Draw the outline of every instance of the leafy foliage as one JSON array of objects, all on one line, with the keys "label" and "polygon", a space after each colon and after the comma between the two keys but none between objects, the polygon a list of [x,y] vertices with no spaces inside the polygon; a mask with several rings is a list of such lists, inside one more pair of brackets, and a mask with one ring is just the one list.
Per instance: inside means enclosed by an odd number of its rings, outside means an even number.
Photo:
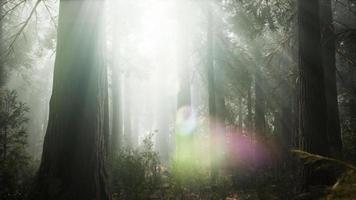
[{"label": "leafy foliage", "polygon": [[168,199],[218,199],[223,199],[228,196],[232,188],[232,184],[231,180],[229,176],[220,176],[216,182],[211,182],[211,180],[208,169],[201,167],[197,165],[187,165],[177,162],[173,162],[169,179],[169,188]]},{"label": "leafy foliage", "polygon": [[153,149],[152,134],[144,140],[142,147],[136,150],[130,149],[121,150],[113,159],[111,165],[111,173],[112,181],[111,183],[114,199],[200,199],[223,199],[228,195],[232,185],[229,176],[221,176],[215,183],[211,183],[208,168],[202,168],[197,165],[189,165],[174,161],[169,168],[160,164],[158,155]]},{"label": "leafy foliage", "polygon": [[121,150],[117,156],[113,159],[112,166],[112,185],[114,196],[114,198],[125,199],[147,199],[160,184],[160,163],[159,158],[157,153],[153,151],[152,133],[144,140],[143,145],[140,149],[135,150],[131,149],[127,149]]},{"label": "leafy foliage", "polygon": [[30,164],[30,159],[26,152],[27,138],[27,134],[25,127],[27,120],[25,116],[29,109],[22,103],[17,100],[17,95],[15,91],[4,90],[0,92],[0,100],[1,104],[0,109],[0,199],[22,199],[26,188],[26,183],[31,176],[29,164]]}]

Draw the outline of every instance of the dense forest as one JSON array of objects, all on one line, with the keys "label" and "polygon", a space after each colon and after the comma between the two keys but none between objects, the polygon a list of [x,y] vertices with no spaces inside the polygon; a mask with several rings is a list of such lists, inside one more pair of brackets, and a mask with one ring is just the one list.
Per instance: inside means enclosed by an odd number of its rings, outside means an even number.
[{"label": "dense forest", "polygon": [[0,0],[0,200],[7,200],[253,200],[307,200],[330,199],[349,200],[356,199],[356,0]]}]

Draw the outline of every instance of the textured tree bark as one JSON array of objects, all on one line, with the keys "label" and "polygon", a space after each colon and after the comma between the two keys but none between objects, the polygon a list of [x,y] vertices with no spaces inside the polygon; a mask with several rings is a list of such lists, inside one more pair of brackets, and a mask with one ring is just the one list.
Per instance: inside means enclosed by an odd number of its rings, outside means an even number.
[{"label": "textured tree bark", "polygon": [[291,140],[293,149],[294,148],[298,148],[299,147],[300,133],[299,129],[300,129],[299,125],[300,117],[300,111],[301,113],[300,106],[300,79],[297,81],[296,81],[295,85],[292,85],[292,108],[292,117],[293,115],[292,124],[292,135],[293,133],[292,138]]},{"label": "textured tree bark", "polygon": [[337,94],[336,73],[335,50],[335,40],[333,23],[332,12],[332,7],[331,0],[320,0],[320,9],[321,31],[322,53],[322,61],[324,72],[324,78],[326,98],[327,112],[327,133],[331,150],[332,156],[340,158],[342,153],[342,146],[340,125],[338,105]]},{"label": "textured tree bark", "polygon": [[106,85],[107,74],[102,57],[102,48],[103,43],[100,38],[103,1],[67,1],[61,0],[60,5],[56,57],[54,72],[53,89],[50,104],[50,110],[48,126],[45,138],[41,164],[37,175],[36,182],[29,199],[36,200],[111,200],[107,185],[107,175],[105,165],[106,156],[105,151],[105,115]]},{"label": "textured tree bark", "polygon": [[[294,89],[290,82],[290,78],[283,77],[282,76],[280,80],[281,82],[281,86],[279,92],[279,103],[278,101],[279,107],[279,112],[278,116],[279,126],[279,132],[276,134],[279,134],[282,144],[284,149],[287,150],[293,147],[292,142],[293,135],[293,131],[295,131],[295,127],[293,123],[293,119],[295,118],[293,111],[294,96],[296,91]],[[280,63],[280,68],[281,74],[288,74],[291,68],[288,68],[289,63],[287,58],[282,58],[281,62]],[[286,150],[285,153],[289,153]]]},{"label": "textured tree bark", "polygon": [[280,106],[280,112],[281,112],[279,117],[280,127],[280,132],[282,141],[285,148],[288,149],[292,147],[292,145],[293,117],[294,117],[292,112],[293,106],[293,101],[292,96],[293,96],[291,87],[289,87],[288,83],[283,83],[282,86],[281,90],[281,94],[282,100]]},{"label": "textured tree bark", "polygon": [[[298,0],[299,46],[299,59],[300,81],[300,119],[299,123],[300,129],[300,148],[308,152],[328,156],[329,154],[329,147],[327,137],[327,118],[325,93],[324,78],[321,55],[321,39],[320,32],[319,9],[319,5],[318,0]],[[329,180],[328,174],[326,173],[312,171],[311,169],[306,167],[304,170],[304,175],[305,181],[304,186],[306,190],[313,185],[321,185],[328,184]]]},{"label": "textured tree bark", "polygon": [[[348,106],[349,108],[349,113],[350,127],[351,131],[356,131],[356,99],[355,94],[351,94],[351,98]],[[350,85],[347,87],[349,87],[351,91],[356,91],[356,71],[353,69],[352,68],[351,77],[352,77],[350,81]],[[354,57],[356,60],[356,55]],[[351,66],[349,67],[353,67],[355,66]]]}]

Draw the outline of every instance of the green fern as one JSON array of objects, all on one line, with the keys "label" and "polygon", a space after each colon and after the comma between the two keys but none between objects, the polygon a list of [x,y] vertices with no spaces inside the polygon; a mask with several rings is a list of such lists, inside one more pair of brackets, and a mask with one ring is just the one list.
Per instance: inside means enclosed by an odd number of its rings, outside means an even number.
[{"label": "green fern", "polygon": [[304,151],[298,150],[291,150],[292,153],[296,155],[303,160],[306,165],[310,165],[319,168],[321,165],[336,166],[342,167],[344,171],[335,184],[330,188],[328,193],[325,199],[330,200],[347,200],[356,199],[356,166],[341,160],[309,153]]},{"label": "green fern", "polygon": [[356,166],[353,165],[349,163],[336,159],[319,155],[310,153],[300,150],[291,150],[291,152],[298,156],[298,157],[304,161],[304,164],[309,165],[325,164],[328,165],[336,165],[342,167],[346,170],[351,170],[356,171]]}]

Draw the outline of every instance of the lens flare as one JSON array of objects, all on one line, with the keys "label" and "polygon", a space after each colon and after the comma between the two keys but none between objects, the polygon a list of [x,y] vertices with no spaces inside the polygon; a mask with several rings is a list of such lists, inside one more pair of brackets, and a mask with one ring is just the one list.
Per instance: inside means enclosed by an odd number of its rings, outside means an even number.
[{"label": "lens flare", "polygon": [[185,106],[181,108],[177,111],[176,124],[176,126],[177,134],[182,135],[192,135],[197,126],[197,121],[196,114],[192,109],[192,108],[188,106]]},{"label": "lens flare", "polygon": [[[242,170],[249,169],[260,169],[274,163],[279,157],[275,152],[279,152],[279,145],[272,143],[267,139],[263,137],[258,137],[253,131],[239,128],[232,128],[217,120],[204,120],[214,124],[212,126],[208,126],[206,122],[204,125],[199,124],[197,118],[191,108],[185,107],[178,110],[177,123],[176,142],[176,148],[175,161],[178,161],[181,165],[194,167],[208,168],[215,164],[222,170],[230,168]],[[198,130],[205,130],[206,132],[202,133]],[[275,151],[270,150],[275,148]]]}]

